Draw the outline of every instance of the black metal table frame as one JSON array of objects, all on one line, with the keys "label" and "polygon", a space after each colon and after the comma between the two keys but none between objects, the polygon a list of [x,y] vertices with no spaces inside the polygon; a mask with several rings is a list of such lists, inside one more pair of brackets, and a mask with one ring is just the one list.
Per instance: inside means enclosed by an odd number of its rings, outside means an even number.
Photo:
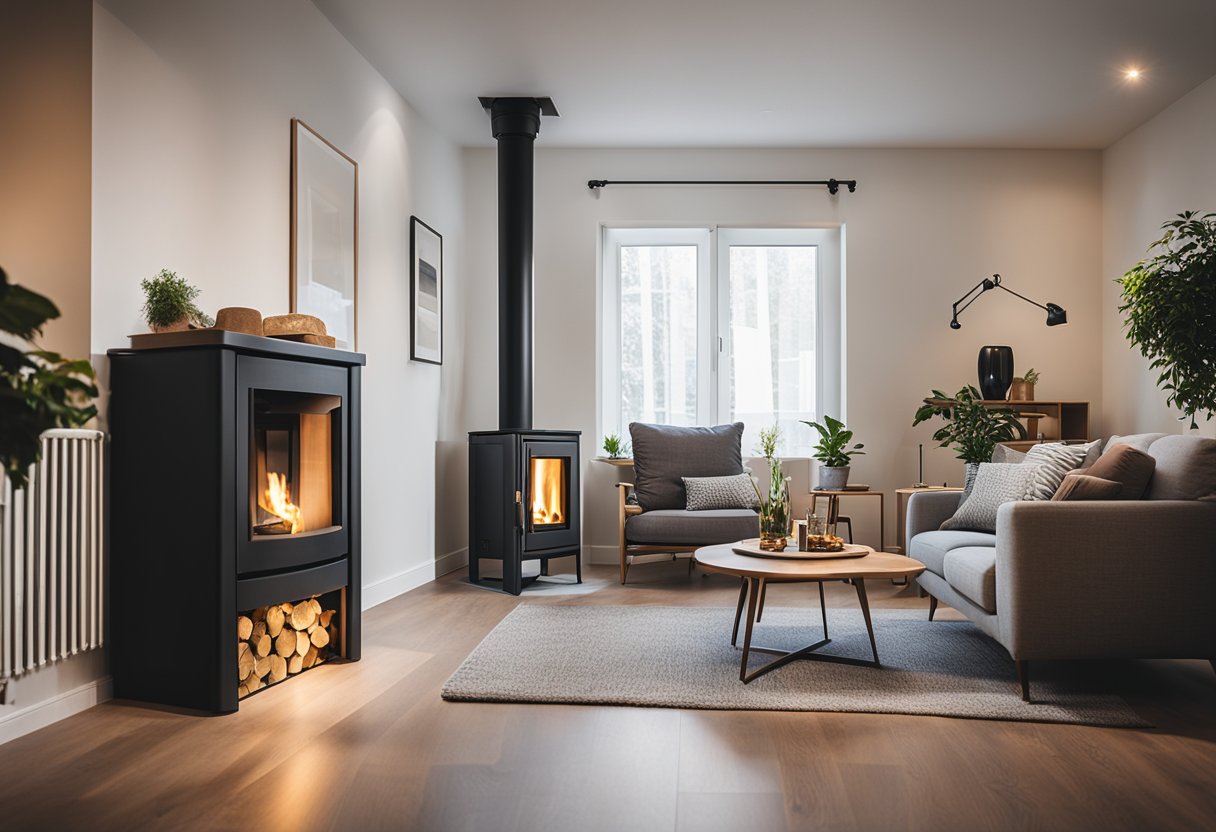
[{"label": "black metal table frame", "polygon": [[[795,582],[802,583],[813,582],[818,584],[824,637],[819,641],[794,651],[752,645],[754,624],[762,617],[764,595],[767,583],[770,579],[742,576],[731,642],[732,647],[737,647],[739,625],[746,601],[748,613],[745,629],[739,680],[746,684],[767,673],[796,660],[811,660],[880,668],[864,578],[860,578],[782,581],[771,579],[780,583]],[[873,659],[862,659],[815,652],[831,642],[828,633],[826,608],[823,585],[824,580],[841,580],[855,587],[868,632]],[[779,656],[749,673],[748,666],[750,655],[753,651]]]}]

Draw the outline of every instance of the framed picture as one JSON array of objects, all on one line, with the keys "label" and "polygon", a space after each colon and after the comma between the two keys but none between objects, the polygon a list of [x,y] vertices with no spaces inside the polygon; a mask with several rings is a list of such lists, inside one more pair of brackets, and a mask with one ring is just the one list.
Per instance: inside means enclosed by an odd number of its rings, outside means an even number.
[{"label": "framed picture", "polygon": [[324,321],[328,334],[335,338],[337,349],[357,350],[357,264],[358,198],[357,163],[298,118],[292,120],[290,307],[291,312],[312,315]]},{"label": "framed picture", "polygon": [[410,242],[411,279],[410,283],[412,328],[411,359],[436,364],[442,364],[443,326],[443,291],[442,237],[431,227],[416,217],[411,216]]}]

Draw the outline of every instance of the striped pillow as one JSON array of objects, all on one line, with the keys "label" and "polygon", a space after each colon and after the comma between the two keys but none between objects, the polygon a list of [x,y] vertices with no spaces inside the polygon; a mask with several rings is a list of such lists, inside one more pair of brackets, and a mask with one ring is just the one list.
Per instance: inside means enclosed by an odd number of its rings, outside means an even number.
[{"label": "striped pillow", "polygon": [[1083,465],[1089,452],[1098,442],[1078,445],[1068,445],[1056,443],[1034,445],[1027,453],[1023,464],[1037,464],[1035,479],[1034,499],[1043,500],[1050,500],[1060,486],[1065,476]]}]

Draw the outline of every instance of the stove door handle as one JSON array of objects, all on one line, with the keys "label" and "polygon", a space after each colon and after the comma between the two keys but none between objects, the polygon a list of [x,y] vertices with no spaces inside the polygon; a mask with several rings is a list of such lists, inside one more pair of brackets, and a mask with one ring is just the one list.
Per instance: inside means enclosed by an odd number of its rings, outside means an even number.
[{"label": "stove door handle", "polygon": [[524,526],[524,510],[522,500],[522,492],[516,489],[515,494],[516,518],[516,527],[522,529]]}]

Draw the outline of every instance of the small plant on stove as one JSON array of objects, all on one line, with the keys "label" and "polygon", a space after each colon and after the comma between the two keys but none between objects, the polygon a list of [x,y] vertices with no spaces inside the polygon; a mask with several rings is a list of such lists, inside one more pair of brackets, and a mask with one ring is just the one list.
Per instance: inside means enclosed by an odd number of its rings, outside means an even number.
[{"label": "small plant on stove", "polygon": [[194,327],[212,327],[215,321],[199,309],[194,302],[201,291],[173,272],[163,268],[154,278],[142,280],[141,286],[145,293],[145,301],[142,311],[149,327],[155,332],[182,330]]},{"label": "small plant on stove", "polygon": [[627,442],[623,441],[619,435],[615,434],[605,435],[603,442],[603,449],[610,459],[619,459],[625,457],[629,452],[629,446]]}]

